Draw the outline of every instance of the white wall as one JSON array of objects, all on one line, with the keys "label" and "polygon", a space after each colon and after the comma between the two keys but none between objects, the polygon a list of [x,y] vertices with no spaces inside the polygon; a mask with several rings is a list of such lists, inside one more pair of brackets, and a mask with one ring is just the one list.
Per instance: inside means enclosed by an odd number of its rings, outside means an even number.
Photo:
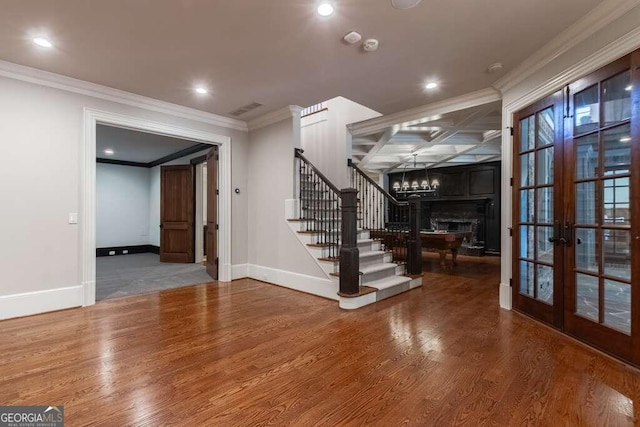
[{"label": "white wall", "polygon": [[381,116],[381,114],[367,107],[361,105],[343,97],[336,97],[325,102],[327,110],[302,118],[301,123],[302,128],[301,141],[301,146],[304,150],[304,155],[317,167],[340,189],[350,187],[350,181],[346,159],[351,158],[351,136],[345,125]]},{"label": "white wall", "polygon": [[[605,55],[611,51],[609,45],[619,40],[627,39],[626,34],[637,31],[640,20],[640,6],[636,6],[622,16],[577,45],[554,59],[532,75],[502,93],[503,99],[503,129],[512,126],[512,106],[521,103],[521,99],[527,99],[525,104],[529,104],[561,89],[566,85],[595,70],[606,64],[598,64],[598,53]],[[512,243],[508,230],[512,223],[512,210],[513,204],[509,179],[512,175],[513,156],[512,149],[512,138],[506,131],[503,135],[502,180],[502,250],[500,303],[503,308],[511,308],[511,290],[509,286],[509,280],[512,275],[511,269]],[[640,47],[640,37],[636,36],[630,39],[631,43],[624,43],[629,46],[626,54]],[[527,105],[519,105],[519,110]],[[536,97],[530,97],[534,92]],[[624,52],[618,56],[624,56]]]},{"label": "white wall", "polygon": [[[208,149],[197,153],[168,162],[161,165],[150,168],[150,174],[149,193],[150,201],[148,213],[148,240],[150,245],[160,246],[160,199],[161,195],[160,188],[160,174],[161,166],[178,165],[189,165],[191,159],[201,156],[209,151]],[[232,214],[235,215],[234,211],[232,205]]]},{"label": "white wall", "polygon": [[96,247],[101,248],[119,246],[126,246],[145,245],[149,244],[150,172],[148,168],[97,163],[96,168]]},{"label": "white wall", "polygon": [[[248,163],[248,181],[250,185],[248,190],[249,238],[248,260],[251,265],[327,279],[326,276],[289,228],[285,216],[285,200],[294,199],[294,148],[299,147],[300,121],[296,117],[286,119],[250,132]],[[272,277],[255,277],[267,281],[276,279]]]},{"label": "white wall", "polygon": [[[68,225],[68,213],[78,212],[81,195],[80,168],[80,148],[83,137],[83,112],[85,107],[207,132],[230,136],[232,141],[232,187],[246,186],[246,163],[241,160],[247,157],[247,132],[235,130],[152,110],[97,98],[7,77],[0,78],[0,157],[7,160],[0,170],[0,193],[2,201],[0,212],[0,235],[6,244],[0,245],[0,318],[6,316],[1,311],[15,300],[7,296],[35,292],[26,299],[30,301],[45,292],[71,288],[75,299],[76,288],[81,288],[80,243],[78,225]],[[247,262],[246,192],[232,197],[232,264],[243,264]],[[53,293],[47,292],[49,300],[56,297]],[[65,306],[80,305],[75,300]],[[65,304],[54,304],[58,309]],[[28,146],[29,156],[24,154]]]}]

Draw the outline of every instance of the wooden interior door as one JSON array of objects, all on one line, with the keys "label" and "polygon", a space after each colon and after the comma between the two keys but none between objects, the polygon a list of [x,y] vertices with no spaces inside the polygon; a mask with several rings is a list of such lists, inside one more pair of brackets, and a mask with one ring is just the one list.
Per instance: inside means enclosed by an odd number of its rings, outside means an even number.
[{"label": "wooden interior door", "polygon": [[218,247],[217,242],[218,226],[217,222],[218,214],[218,189],[217,185],[218,169],[218,147],[214,146],[207,154],[207,222],[205,243],[206,245],[206,271],[213,279],[218,280]]},{"label": "wooden interior door", "polygon": [[565,289],[565,331],[605,351],[640,364],[639,340],[640,266],[639,248],[640,238],[639,210],[640,188],[640,153],[639,127],[640,119],[639,78],[640,54],[639,50],[570,85],[568,92],[568,106],[571,113],[565,125],[565,151],[569,160],[565,164],[565,175],[567,179],[567,197],[566,226],[568,233],[566,248]]},{"label": "wooden interior door", "polygon": [[177,165],[175,166],[161,166],[160,238],[160,261],[174,263],[194,263],[194,169],[192,165]]},{"label": "wooden interior door", "polygon": [[563,204],[562,170],[563,156],[562,143],[563,101],[562,90],[519,112],[514,116],[514,167],[513,198],[514,202],[513,235],[513,272],[512,299],[514,309],[558,327],[562,327],[563,305],[562,292],[563,252],[558,250]]}]

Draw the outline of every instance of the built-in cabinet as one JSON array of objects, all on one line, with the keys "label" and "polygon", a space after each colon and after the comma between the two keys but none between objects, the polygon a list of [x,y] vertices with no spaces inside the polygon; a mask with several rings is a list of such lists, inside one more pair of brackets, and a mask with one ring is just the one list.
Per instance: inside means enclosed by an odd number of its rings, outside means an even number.
[{"label": "built-in cabinet", "polygon": [[514,210],[512,287],[514,308],[560,329],[605,351],[640,365],[640,116],[640,51],[636,51],[515,114],[514,119]]},{"label": "built-in cabinet", "polygon": [[[433,169],[427,171],[430,183],[436,180],[439,184],[435,192],[422,194],[421,213],[422,229],[444,229],[452,231],[470,231],[473,236],[467,246],[467,253],[472,255],[486,253],[500,253],[500,202],[501,162],[496,162]],[[405,199],[406,195],[393,189],[394,183],[410,182],[422,183],[425,179],[425,170],[414,170],[403,173],[389,174],[389,181],[392,195],[401,200]]]}]

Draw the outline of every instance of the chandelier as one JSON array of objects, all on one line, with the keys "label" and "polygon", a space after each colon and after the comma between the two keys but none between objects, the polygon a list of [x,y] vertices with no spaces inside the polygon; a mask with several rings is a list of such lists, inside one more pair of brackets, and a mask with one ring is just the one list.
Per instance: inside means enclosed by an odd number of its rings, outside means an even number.
[{"label": "chandelier", "polygon": [[392,187],[396,193],[400,195],[423,194],[435,194],[439,185],[437,178],[430,182],[426,162],[424,169],[425,175],[419,184],[418,179],[410,183],[405,180],[406,169],[412,165],[415,170],[417,166],[417,154],[413,154],[414,158],[412,163],[407,163],[404,168],[401,182],[395,182]]}]

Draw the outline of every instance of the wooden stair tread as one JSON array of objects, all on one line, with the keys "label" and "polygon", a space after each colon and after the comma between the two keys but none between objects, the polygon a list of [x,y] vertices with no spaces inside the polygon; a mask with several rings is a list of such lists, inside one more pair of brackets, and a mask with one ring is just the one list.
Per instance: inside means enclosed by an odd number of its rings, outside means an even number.
[{"label": "wooden stair tread", "polygon": [[359,292],[356,294],[344,294],[338,291],[338,295],[345,298],[354,298],[373,293],[377,292],[378,290],[374,288],[367,286],[360,286]]}]

